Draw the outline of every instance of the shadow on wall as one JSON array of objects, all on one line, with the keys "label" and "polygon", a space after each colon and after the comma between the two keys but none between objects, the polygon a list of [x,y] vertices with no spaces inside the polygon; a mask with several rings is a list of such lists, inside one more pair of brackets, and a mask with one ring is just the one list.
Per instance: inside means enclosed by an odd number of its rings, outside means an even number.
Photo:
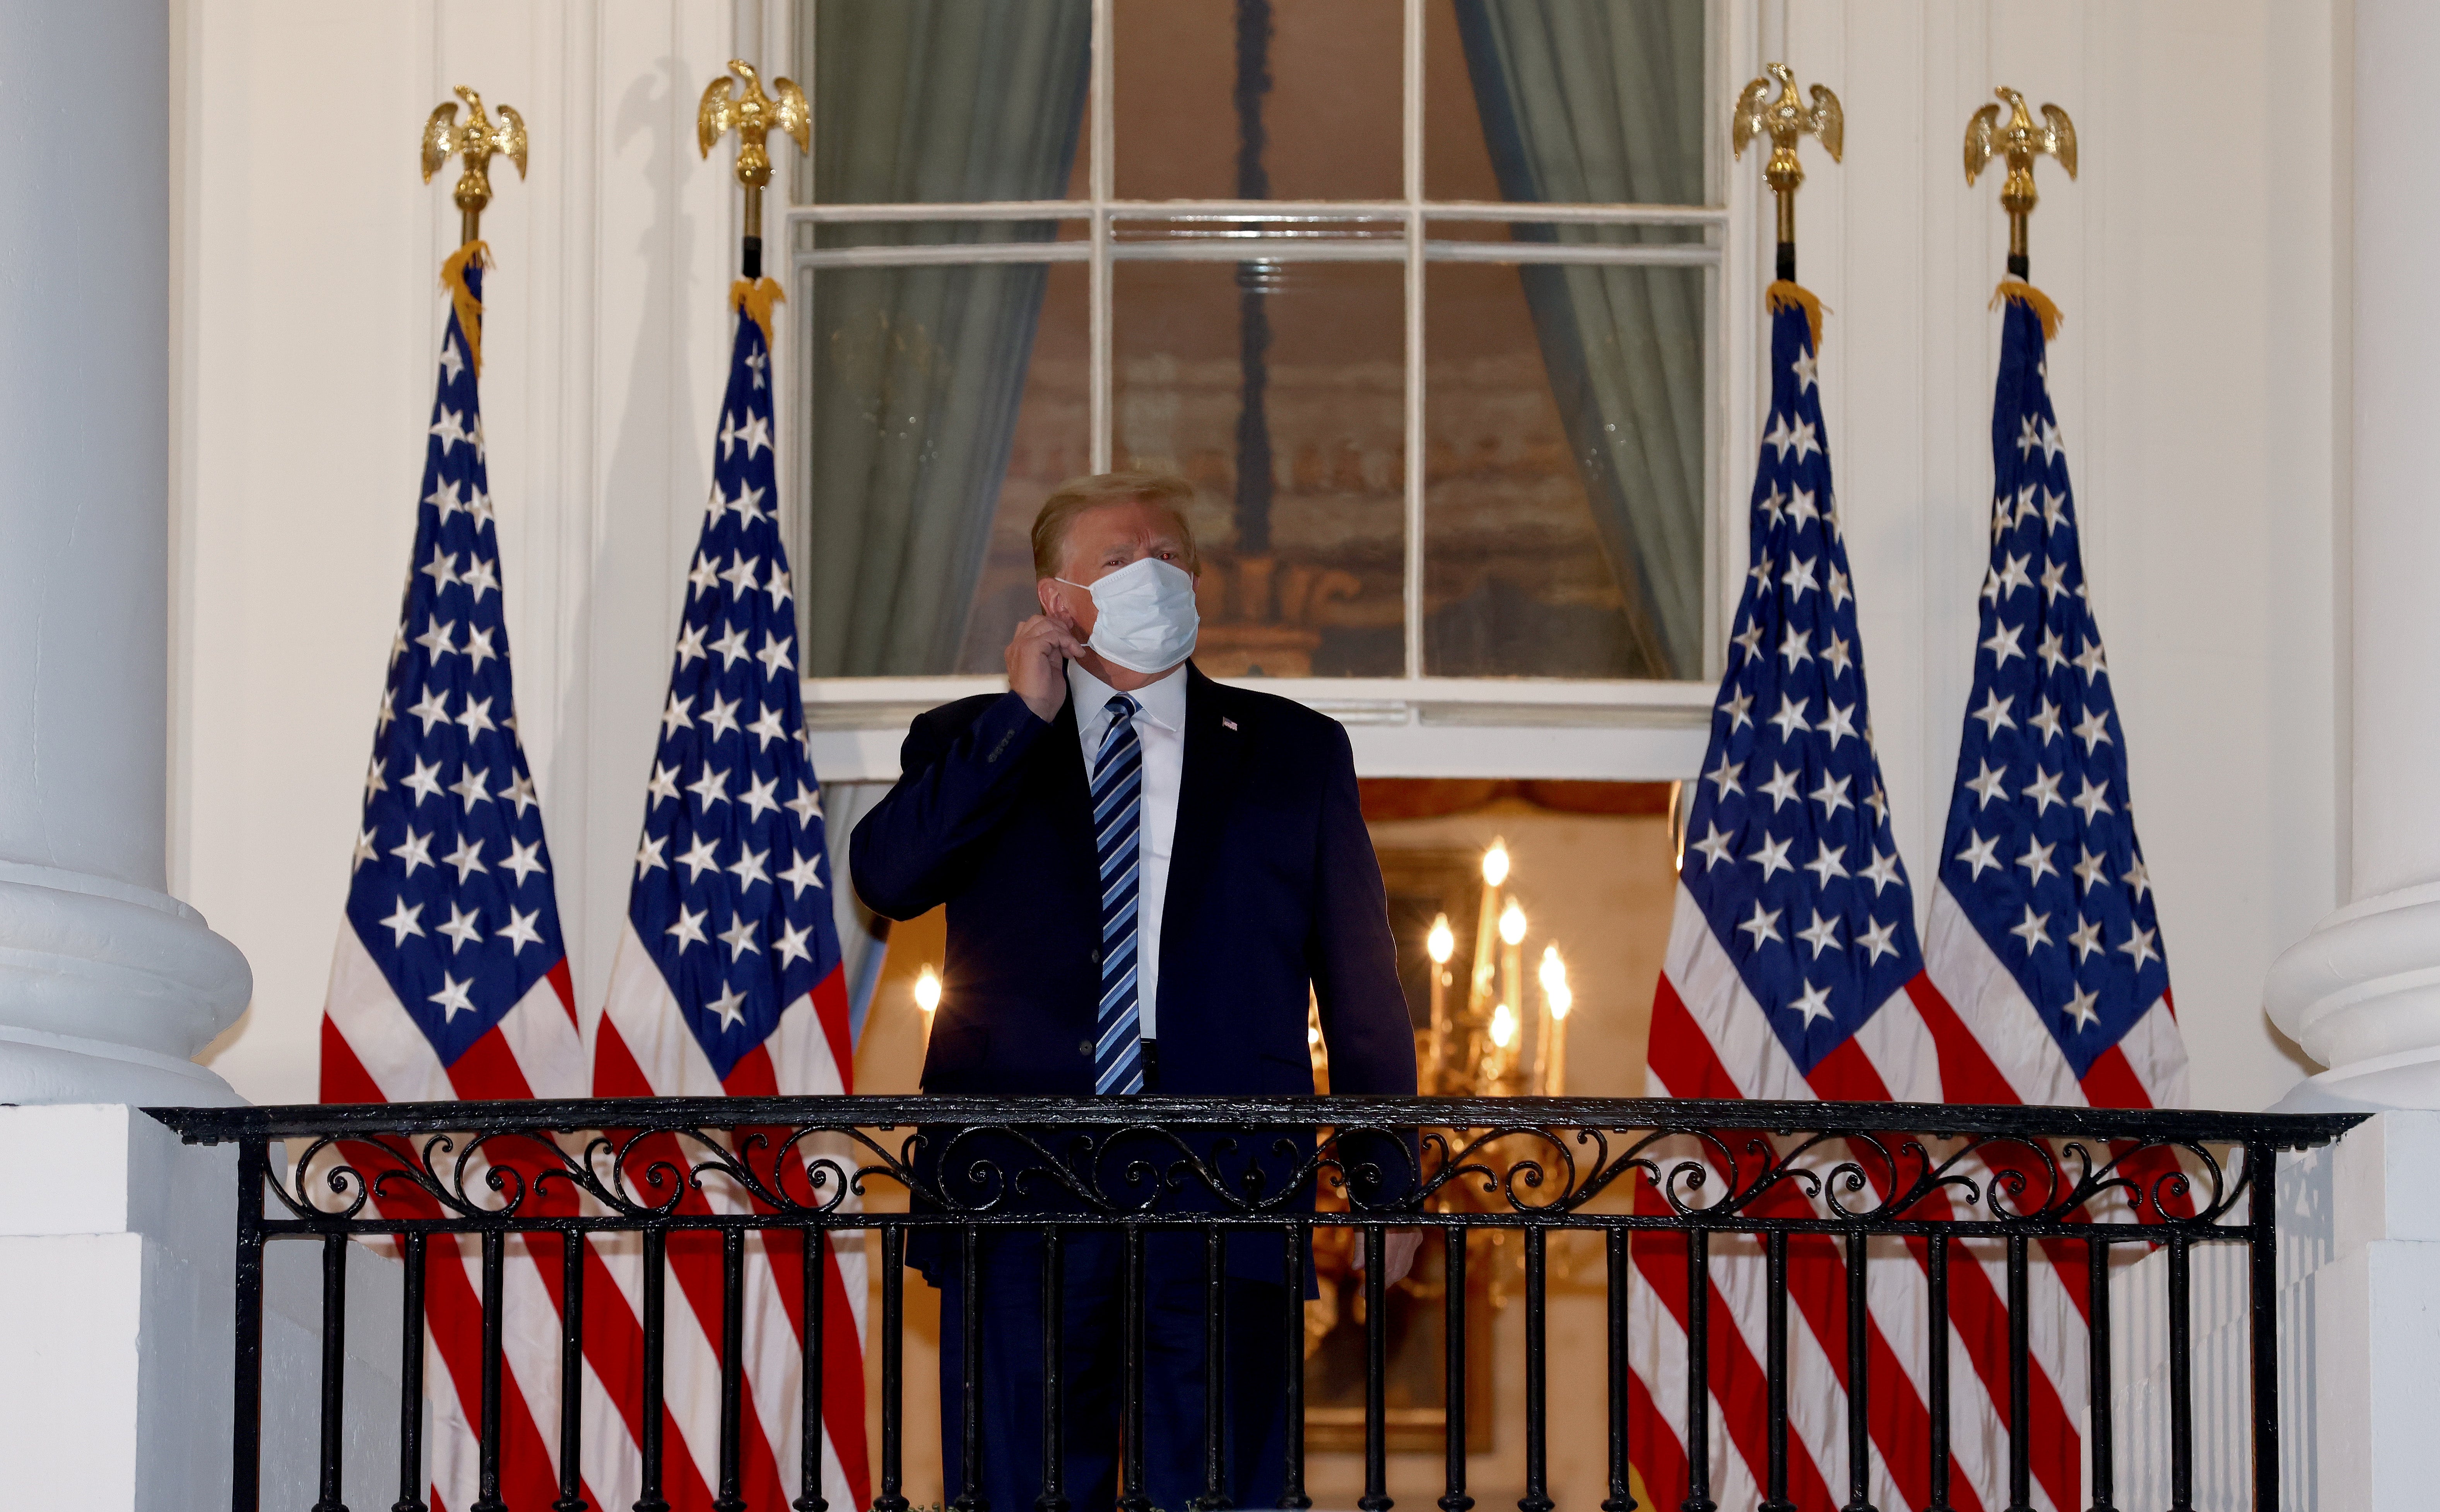
[{"label": "shadow on wall", "polygon": [[591,569],[563,621],[575,628],[571,675],[564,680],[549,789],[563,921],[579,1004],[597,1004],[606,985],[621,934],[629,880],[628,834],[639,821],[686,560],[700,526],[693,479],[709,477],[697,438],[714,417],[691,412],[685,380],[700,313],[679,302],[709,296],[695,287],[692,253],[697,228],[681,199],[682,173],[696,164],[684,151],[693,109],[683,60],[666,56],[627,86],[612,117],[611,143],[621,153],[642,141],[649,155],[637,171],[653,188],[652,215],[634,242],[642,297],[628,319],[614,319],[606,291],[597,291],[603,369],[622,339],[632,350],[614,448],[596,479],[599,501]]}]

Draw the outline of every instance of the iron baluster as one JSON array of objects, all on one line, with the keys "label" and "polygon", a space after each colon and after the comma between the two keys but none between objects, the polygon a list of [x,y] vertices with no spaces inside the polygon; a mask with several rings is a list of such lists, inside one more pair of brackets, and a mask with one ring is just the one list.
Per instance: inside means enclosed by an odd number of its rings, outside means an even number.
[{"label": "iron baluster", "polygon": [[2193,1453],[2190,1291],[2190,1254],[2186,1236],[2174,1231],[2167,1239],[2168,1355],[2170,1398],[2171,1512],[2192,1512]]},{"label": "iron baluster", "polygon": [[744,1229],[730,1228],[722,1231],[722,1329],[719,1359],[718,1479],[713,1512],[745,1512],[742,1485],[742,1436],[744,1357]]},{"label": "iron baluster", "polygon": [[640,1372],[639,1493],[633,1512],[670,1512],[663,1492],[666,1230],[655,1228],[646,1230],[642,1238],[641,1319],[643,1356]]},{"label": "iron baluster", "polygon": [[1867,1282],[1867,1243],[1864,1230],[1856,1227],[1848,1233],[1846,1292],[1847,1444],[1851,1492],[1843,1512],[1875,1512],[1870,1502],[1871,1461],[1869,1413],[1869,1322]]},{"label": "iron baluster", "polygon": [[1775,1228],[1765,1236],[1767,1273],[1766,1282],[1767,1486],[1758,1512],[1795,1512],[1787,1494],[1788,1453],[1787,1367],[1787,1233]]},{"label": "iron baluster", "polygon": [[505,1232],[489,1228],[481,1233],[481,1309],[478,1491],[470,1512],[506,1512],[500,1479],[503,1354]]},{"label": "iron baluster", "polygon": [[1930,1235],[1926,1255],[1928,1292],[1928,1347],[1926,1373],[1929,1449],[1929,1500],[1925,1512],[1950,1512],[1950,1488],[1952,1466],[1949,1402],[1950,1351],[1947,1280],[1950,1242],[1946,1233]]},{"label": "iron baluster", "polygon": [[828,1503],[822,1492],[822,1446],[826,1392],[825,1355],[827,1231],[819,1227],[804,1230],[801,1251],[800,1291],[803,1321],[800,1375],[800,1494],[790,1503],[796,1512],[827,1512]]},{"label": "iron baluster", "polygon": [[1305,1447],[1304,1352],[1303,1348],[1306,1235],[1302,1226],[1292,1224],[1284,1231],[1285,1323],[1285,1462],[1282,1505],[1288,1512],[1300,1512],[1313,1503],[1304,1491]]},{"label": "iron baluster", "polygon": [[1716,1512],[1716,1504],[1710,1496],[1709,1390],[1708,1386],[1709,1231],[1697,1228],[1687,1233],[1687,1357],[1688,1362],[1687,1411],[1688,1494],[1681,1503],[1681,1512]]},{"label": "iron baluster", "polygon": [[232,1413],[232,1512],[260,1512],[261,1372],[263,1308],[263,1199],[267,1170],[267,1143],[259,1138],[239,1141],[237,1166],[238,1179],[234,1278],[234,1368]]},{"label": "iron baluster", "polygon": [[1519,1512],[1551,1512],[1554,1504],[1547,1492],[1547,1356],[1546,1351],[1547,1230],[1530,1227],[1524,1234],[1526,1390],[1526,1494],[1518,1502]]},{"label": "iron baluster", "polygon": [[2008,1460],[2009,1496],[2008,1512],[2031,1512],[2031,1436],[2029,1321],[2030,1302],[2028,1236],[2015,1232],[2006,1237],[2006,1283],[2009,1312],[2007,1348],[2008,1394]]},{"label": "iron baluster", "polygon": [[1437,1505],[1444,1512],[1470,1512],[1476,1502],[1467,1492],[1466,1437],[1467,1310],[1465,1298],[1468,1229],[1454,1224],[1444,1231],[1444,1431],[1445,1489]]},{"label": "iron baluster", "polygon": [[904,1378],[903,1374],[904,1282],[903,1276],[905,1231],[894,1225],[882,1227],[882,1323],[881,1345],[882,1402],[880,1494],[874,1503],[874,1512],[908,1512],[909,1503],[903,1493]]},{"label": "iron baluster", "polygon": [[1606,1271],[1606,1326],[1608,1407],[1608,1496],[1602,1503],[1602,1512],[1637,1512],[1638,1505],[1631,1493],[1628,1431],[1629,1363],[1627,1313],[1629,1282],[1628,1231],[1613,1225],[1605,1231]]},{"label": "iron baluster", "polygon": [[2088,1240],[2088,1305],[2090,1483],[2092,1497],[2089,1512],[2114,1512],[2114,1473],[2111,1377],[2111,1330],[2109,1287],[2109,1247],[2098,1237]]},{"label": "iron baluster", "polygon": [[402,1251],[404,1268],[400,1382],[399,1441],[399,1495],[390,1512],[429,1512],[423,1492],[422,1431],[422,1427],[425,1335],[424,1298],[427,1238],[422,1233],[409,1233],[403,1236]]},{"label": "iron baluster", "polygon": [[1122,1456],[1121,1506],[1127,1512],[1150,1512],[1152,1503],[1144,1489],[1145,1298],[1143,1230],[1131,1225],[1122,1232]]},{"label": "iron baluster", "polygon": [[949,1503],[960,1512],[985,1512],[989,1502],[982,1492],[981,1457],[983,1443],[981,1429],[982,1372],[980,1282],[980,1231],[970,1224],[961,1231],[960,1251],[960,1491]]},{"label": "iron baluster", "polygon": [[583,1307],[584,1261],[589,1244],[581,1230],[562,1230],[561,1340],[560,1344],[561,1389],[559,1446],[560,1496],[552,1504],[553,1512],[588,1512],[588,1503],[583,1500],[582,1447]]},{"label": "iron baluster", "polygon": [[2249,1218],[2249,1267],[2252,1405],[2252,1449],[2255,1512],[2277,1512],[2280,1499],[2278,1299],[2278,1249],[2276,1224],[2276,1151],[2258,1141],[2246,1145]]},{"label": "iron baluster", "polygon": [[318,1473],[320,1492],[313,1512],[349,1512],[343,1501],[342,1462],[344,1442],[345,1323],[349,1237],[341,1232],[324,1235],[322,1260],[321,1388]]},{"label": "iron baluster", "polygon": [[1368,1224],[1362,1229],[1365,1267],[1363,1285],[1366,1304],[1365,1471],[1366,1492],[1356,1503],[1361,1512],[1386,1512],[1393,1503],[1386,1486],[1386,1340],[1385,1232],[1379,1224]]},{"label": "iron baluster", "polygon": [[1226,1457],[1227,1233],[1215,1226],[1205,1234],[1206,1328],[1204,1398],[1204,1492],[1191,1503],[1200,1512],[1218,1512],[1230,1504],[1226,1486]]},{"label": "iron baluster", "polygon": [[1065,1512],[1070,1503],[1064,1491],[1065,1441],[1062,1416],[1064,1391],[1064,1235],[1054,1228],[1044,1233],[1040,1295],[1043,1315],[1042,1488],[1036,1502],[1037,1512]]}]

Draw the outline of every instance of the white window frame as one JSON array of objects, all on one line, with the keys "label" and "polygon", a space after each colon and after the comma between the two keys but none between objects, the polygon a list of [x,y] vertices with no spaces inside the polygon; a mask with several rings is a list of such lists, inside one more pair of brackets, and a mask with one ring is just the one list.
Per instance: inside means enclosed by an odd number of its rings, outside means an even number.
[{"label": "white window frame", "polygon": [[[1726,454],[1726,438],[1753,429],[1752,301],[1722,297],[1760,275],[1755,195],[1731,193],[1704,206],[1431,201],[1423,194],[1425,0],[1403,0],[1402,198],[1341,201],[1129,200],[1115,196],[1113,0],[1093,0],[1086,198],[976,204],[798,205],[779,194],[766,213],[768,263],[776,277],[826,266],[1081,261],[1088,268],[1090,466],[1107,471],[1112,454],[1112,266],[1121,261],[1246,261],[1245,247],[1223,240],[1124,243],[1112,234],[1119,223],[1202,219],[1396,224],[1403,237],[1298,238],[1282,261],[1394,261],[1406,266],[1405,675],[1393,677],[1247,677],[1229,681],[1299,700],[1348,727],[1360,776],[1680,781],[1695,776],[1706,746],[1724,623],[1742,576],[1725,569],[1746,534],[1728,482],[1739,473]],[[1431,262],[1688,264],[1707,268],[1705,675],[1689,680],[1424,676],[1426,269]],[[920,711],[956,698],[1005,690],[998,675],[807,678],[801,686],[816,767],[827,781],[894,781],[906,723]],[[795,250],[800,225],[942,221],[1085,221],[1088,235],[1076,241]],[[1581,246],[1427,239],[1427,221],[1693,225],[1706,230],[1703,243]],[[1720,108],[1705,137],[1706,179],[1718,196],[1726,180],[1725,106],[1735,60],[1750,62],[1771,0],[1711,0],[1706,94]],[[769,0],[741,8],[739,41],[792,63],[795,5]],[[781,459],[791,497],[801,488],[802,428]],[[777,365],[782,414],[803,376],[794,362]]]}]

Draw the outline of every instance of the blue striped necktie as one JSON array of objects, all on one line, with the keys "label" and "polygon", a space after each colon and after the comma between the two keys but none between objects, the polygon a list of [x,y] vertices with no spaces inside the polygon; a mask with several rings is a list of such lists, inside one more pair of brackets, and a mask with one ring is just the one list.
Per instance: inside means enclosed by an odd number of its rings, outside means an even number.
[{"label": "blue striped necktie", "polygon": [[1114,694],[1105,707],[1111,720],[1093,766],[1091,791],[1101,887],[1102,987],[1097,1022],[1095,1089],[1098,1094],[1137,1094],[1144,1089],[1139,998],[1138,920],[1139,894],[1142,757],[1139,735],[1131,721],[1141,706],[1126,694]]}]

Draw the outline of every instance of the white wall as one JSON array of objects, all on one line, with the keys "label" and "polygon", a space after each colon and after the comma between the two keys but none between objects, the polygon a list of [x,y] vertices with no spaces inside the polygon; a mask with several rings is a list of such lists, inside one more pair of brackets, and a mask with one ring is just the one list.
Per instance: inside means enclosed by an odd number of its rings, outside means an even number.
[{"label": "white wall", "polygon": [[[734,49],[739,16],[726,0],[332,9],[294,0],[187,0],[180,86],[180,351],[172,880],[254,963],[256,1001],[212,1064],[259,1101],[314,1095],[319,1004],[404,553],[441,305],[433,276],[457,231],[444,183],[422,187],[408,167],[421,117],[461,81],[524,113],[535,143],[526,182],[505,170],[484,230],[495,252],[484,395],[525,735],[546,803],[580,1002],[597,999],[615,939],[683,563],[709,473],[704,443],[719,385],[735,196],[726,171],[691,150],[691,101]],[[2246,1108],[2274,1101],[2305,1070],[2260,1014],[2260,981],[2273,953],[2339,902],[2341,791],[2336,346],[2343,140],[2334,137],[2333,0],[2272,4],[1726,0],[1731,69],[1745,77],[1766,49],[1841,94],[1849,123],[1845,164],[1812,159],[1800,214],[1803,279],[1831,305],[1823,384],[1871,659],[1879,746],[1912,874],[1929,879],[1952,778],[1983,556],[1997,319],[1983,308],[2006,245],[1995,182],[1963,184],[1962,125],[1996,82],[2068,106],[2081,130],[2084,179],[2072,185],[2045,163],[2033,243],[2035,277],[2068,314],[2051,369],[2084,513],[2087,566],[2109,649],[2199,1103]],[[1732,352],[1733,471],[1750,466],[1753,363]],[[1751,154],[1731,175],[1747,239],[1768,219]],[[1732,285],[1755,277],[1752,242],[1731,246]],[[335,81],[337,108],[299,107]]]},{"label": "white wall", "polygon": [[734,188],[721,162],[701,163],[692,144],[694,100],[733,52],[734,20],[727,4],[422,4],[339,9],[296,0],[190,0],[184,18],[181,376],[172,823],[173,890],[225,910],[227,932],[258,964],[254,1004],[211,1061],[256,1101],[313,1100],[317,1085],[319,1013],[412,519],[444,306],[436,270],[458,238],[453,165],[425,187],[414,168],[422,117],[460,81],[522,113],[533,144],[524,181],[502,159],[482,229],[497,263],[487,291],[484,398],[522,731],[545,806],[580,1000],[591,1005],[607,977],[674,624],[675,595],[709,471],[704,443],[723,382]]}]

